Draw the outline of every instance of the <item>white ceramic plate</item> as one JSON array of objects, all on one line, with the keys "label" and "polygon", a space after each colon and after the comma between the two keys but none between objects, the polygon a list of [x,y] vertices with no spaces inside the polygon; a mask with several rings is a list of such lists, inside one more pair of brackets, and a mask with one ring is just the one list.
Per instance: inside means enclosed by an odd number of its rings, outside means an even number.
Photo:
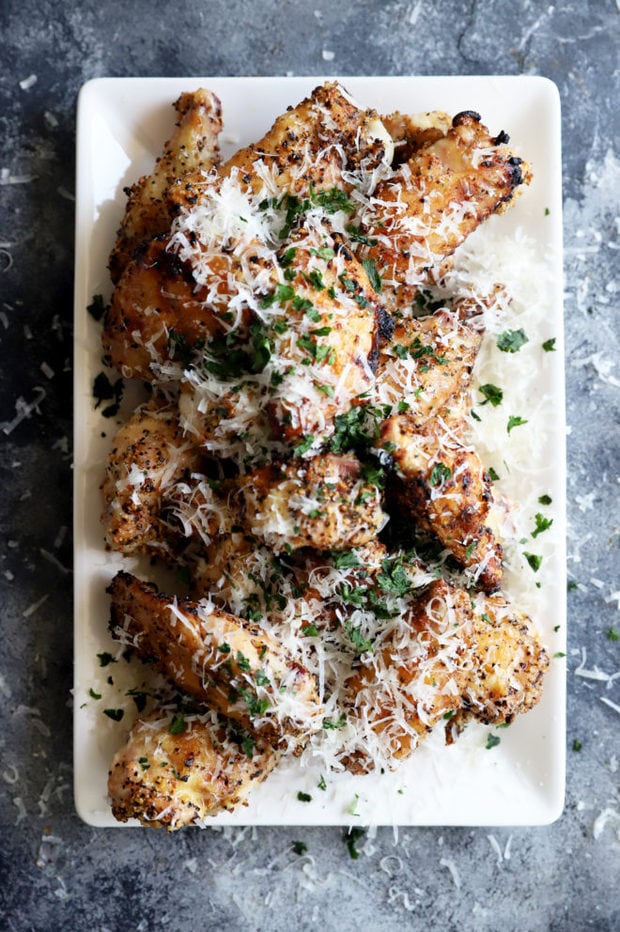
[{"label": "white ceramic plate", "polygon": [[[123,742],[133,711],[125,690],[142,682],[143,669],[120,662],[101,668],[97,653],[118,653],[118,646],[108,637],[106,585],[124,562],[118,555],[106,553],[99,518],[101,507],[99,490],[107,449],[117,425],[93,408],[92,383],[102,366],[98,326],[84,311],[94,293],[111,294],[105,265],[125,203],[123,188],[149,170],[173,124],[171,104],[182,91],[204,86],[214,90],[222,101],[225,120],[224,155],[262,136],[277,115],[306,96],[324,78],[226,78],[98,79],[85,84],[79,96],[77,148],[75,331],[75,795],[78,814],[92,826],[116,826],[106,799],[107,770],[114,750]],[[301,771],[296,761],[282,767],[253,792],[248,808],[214,818],[214,824],[343,824],[458,825],[545,824],[559,817],[563,807],[565,754],[565,662],[554,657],[539,706],[501,732],[501,745],[486,751],[487,729],[472,725],[453,747],[444,746],[441,735],[433,735],[394,775],[330,778],[326,792],[317,789],[319,771]],[[565,652],[565,483],[562,309],[560,105],[556,86],[542,77],[360,77],[341,80],[361,104],[385,111],[477,110],[492,131],[508,130],[516,149],[534,166],[535,181],[513,209],[499,220],[503,232],[522,229],[535,245],[548,277],[548,313],[539,335],[556,338],[556,353],[546,353],[524,409],[514,412],[524,417],[540,393],[552,399],[547,427],[535,440],[539,452],[537,469],[512,478],[523,490],[542,489],[552,496],[554,524],[545,539],[545,560],[538,589],[527,567],[527,610],[532,610],[551,654]],[[117,723],[102,714],[104,708],[127,707],[123,721]],[[148,575],[148,564],[130,560],[129,568]],[[312,803],[297,801],[300,789],[313,795]]]}]

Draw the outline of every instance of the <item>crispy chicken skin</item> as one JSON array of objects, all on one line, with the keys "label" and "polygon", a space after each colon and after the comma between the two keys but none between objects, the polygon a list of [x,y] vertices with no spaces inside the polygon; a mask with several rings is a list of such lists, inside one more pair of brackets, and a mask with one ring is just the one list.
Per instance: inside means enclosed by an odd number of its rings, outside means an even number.
[{"label": "crispy chicken skin", "polygon": [[377,243],[363,249],[376,263],[387,281],[398,287],[411,286],[412,292],[424,279],[427,271],[451,254],[481,222],[494,212],[502,212],[517,193],[520,185],[529,183],[531,176],[529,166],[514,155],[503,141],[506,135],[493,138],[474,112],[464,112],[455,116],[446,135],[415,153],[399,170],[394,177],[379,184],[369,206],[361,217],[361,224],[367,236]]},{"label": "crispy chicken skin", "polygon": [[279,754],[264,740],[235,735],[211,714],[175,716],[175,712],[159,708],[135,723],[125,744],[114,755],[109,774],[108,791],[115,818],[123,823],[134,817],[146,826],[164,827],[170,832],[243,804],[249,792],[268,775],[278,761]]},{"label": "crispy chicken skin", "polygon": [[392,490],[394,505],[408,513],[420,529],[432,532],[453,555],[460,565],[466,567],[477,566],[476,577],[479,585],[488,592],[496,591],[501,584],[502,548],[487,525],[490,506],[493,500],[491,481],[477,453],[455,440],[453,432],[447,430],[440,417],[421,425],[408,415],[396,415],[387,419],[381,426],[380,445],[390,449],[396,469]]},{"label": "crispy chicken skin", "polygon": [[102,518],[106,532],[106,541],[111,548],[126,554],[166,551],[168,534],[161,520],[164,495],[185,475],[198,468],[201,456],[194,444],[183,437],[178,421],[178,414],[171,405],[155,400],[137,409],[117,433],[110,453],[102,486],[105,507]]},{"label": "crispy chicken skin", "polygon": [[119,572],[108,588],[111,599],[110,629],[113,635],[127,645],[142,659],[150,662],[183,692],[238,723],[243,727],[293,751],[300,750],[307,733],[309,718],[316,717],[320,728],[320,706],[314,678],[258,625],[199,602],[172,598],[160,593],[153,584],[142,582],[130,574]]},{"label": "crispy chicken skin", "polygon": [[222,128],[220,103],[216,95],[204,88],[191,93],[183,93],[174,104],[178,117],[174,133],[166,143],[162,154],[157,160],[152,173],[139,179],[131,188],[126,189],[128,201],[116,242],[109,259],[109,267],[112,280],[116,284],[127,265],[134,257],[137,246],[170,229],[171,217],[165,196],[168,187],[188,172],[211,169],[219,160],[218,136]]},{"label": "crispy chicken skin", "polygon": [[381,494],[377,486],[364,479],[359,461],[352,455],[338,455],[327,453],[305,460],[294,460],[284,464],[272,463],[254,470],[239,481],[239,489],[243,505],[245,529],[277,552],[309,547],[319,550],[345,550],[365,544],[376,535],[387,519],[381,508]]},{"label": "crispy chicken skin", "polygon": [[510,606],[502,596],[486,596],[480,593],[473,599],[467,591],[453,587],[443,580],[437,580],[414,598],[405,621],[410,637],[405,640],[399,632],[383,641],[378,657],[371,655],[350,677],[347,686],[351,716],[357,718],[361,731],[360,743],[345,762],[352,772],[367,772],[373,769],[373,735],[388,733],[394,759],[407,757],[443,717],[458,726],[469,718],[495,725],[510,723],[516,715],[530,710],[540,699],[543,677],[549,665],[548,656],[530,619]]}]

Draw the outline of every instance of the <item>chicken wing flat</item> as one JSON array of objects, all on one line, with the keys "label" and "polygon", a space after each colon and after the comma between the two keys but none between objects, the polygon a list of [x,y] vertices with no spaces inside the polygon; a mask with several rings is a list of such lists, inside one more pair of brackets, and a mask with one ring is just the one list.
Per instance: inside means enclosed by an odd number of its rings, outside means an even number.
[{"label": "chicken wing flat", "polygon": [[246,731],[255,732],[290,751],[300,750],[314,727],[320,727],[320,707],[314,678],[257,624],[228,614],[210,604],[177,599],[161,594],[153,584],[143,583],[129,573],[119,572],[108,588],[111,599],[110,631],[144,660],[149,661],[184,693],[240,724]]},{"label": "chicken wing flat", "polygon": [[492,497],[492,483],[477,453],[464,445],[440,416],[422,425],[407,415],[394,415],[382,423],[380,445],[393,455],[396,472],[392,489],[396,506],[410,515],[419,528],[433,533],[463,567],[475,567],[474,580],[488,592],[494,592],[501,584],[502,548],[487,524]]},{"label": "chicken wing flat", "polygon": [[510,606],[503,597],[479,594],[473,599],[468,591],[453,587],[443,580],[438,580],[412,598],[409,610],[393,627],[376,651],[353,673],[347,685],[350,707],[359,731],[358,746],[350,751],[346,766],[355,772],[368,772],[380,761],[392,767],[398,760],[408,756],[443,718],[455,724],[471,718],[493,725],[510,723],[516,715],[532,708],[540,700],[542,679],[549,665],[548,656],[530,619]]},{"label": "chicken wing flat", "polygon": [[216,95],[204,88],[191,93],[183,93],[174,104],[178,117],[175,131],[164,147],[163,154],[157,159],[153,172],[126,190],[128,201],[115,246],[110,256],[109,267],[112,280],[116,284],[127,264],[134,258],[136,248],[141,244],[168,230],[172,219],[167,204],[165,194],[170,185],[189,172],[211,169],[219,160],[218,136],[221,131],[221,105]]},{"label": "chicken wing flat", "polygon": [[420,150],[389,179],[381,182],[358,215],[361,230],[369,244],[361,251],[374,260],[383,277],[386,302],[389,298],[389,289],[409,286],[412,300],[418,287],[426,282],[427,272],[452,253],[481,222],[494,212],[502,212],[514,198],[521,185],[529,183],[531,175],[529,166],[514,154],[504,141],[505,133],[493,138],[480,121],[479,114],[464,112],[454,116],[451,128],[446,135]]},{"label": "chicken wing flat", "polygon": [[268,743],[254,736],[237,734],[210,713],[185,715],[172,710],[158,709],[135,722],[126,744],[115,753],[109,774],[108,791],[115,818],[123,823],[133,818],[146,825],[174,831],[186,825],[202,823],[206,818],[227,810],[231,811],[244,802],[249,792],[269,774],[279,760],[279,754]]},{"label": "chicken wing flat", "polygon": [[102,486],[105,508],[102,518],[106,531],[106,541],[111,548],[125,554],[165,552],[168,548],[168,534],[162,520],[163,498],[182,477],[199,468],[201,456],[195,445],[184,437],[179,427],[178,414],[170,404],[152,401],[136,410],[116,434],[110,454]]}]

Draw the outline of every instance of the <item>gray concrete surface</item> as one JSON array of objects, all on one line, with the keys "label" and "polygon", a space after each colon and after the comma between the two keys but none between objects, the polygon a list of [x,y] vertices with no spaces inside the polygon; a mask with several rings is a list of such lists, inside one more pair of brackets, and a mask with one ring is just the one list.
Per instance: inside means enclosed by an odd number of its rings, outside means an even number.
[{"label": "gray concrete surface", "polygon": [[[375,929],[522,930],[620,929],[620,811],[617,764],[620,753],[620,715],[599,696],[620,704],[620,681],[588,680],[573,674],[586,648],[587,667],[611,675],[620,668],[620,643],[608,637],[619,625],[620,521],[618,471],[620,457],[617,286],[619,167],[614,145],[618,137],[618,6],[611,0],[507,3],[502,0],[353,0],[346,4],[284,0],[175,3],[1,0],[0,22],[0,423],[12,421],[18,398],[33,402],[41,385],[46,395],[11,434],[0,433],[1,510],[0,789],[0,930],[35,930],[141,930]],[[351,861],[340,829],[269,829],[181,834],[89,829],[73,813],[71,782],[72,577],[71,572],[71,391],[75,96],[84,80],[101,75],[320,74],[326,71],[346,74],[542,74],[558,83],[563,107],[566,276],[569,502],[569,605],[568,781],[565,814],[555,825],[536,829],[434,829],[380,830]],[[311,860],[291,852],[295,840],[305,841]],[[443,860],[453,863],[460,886]]]}]

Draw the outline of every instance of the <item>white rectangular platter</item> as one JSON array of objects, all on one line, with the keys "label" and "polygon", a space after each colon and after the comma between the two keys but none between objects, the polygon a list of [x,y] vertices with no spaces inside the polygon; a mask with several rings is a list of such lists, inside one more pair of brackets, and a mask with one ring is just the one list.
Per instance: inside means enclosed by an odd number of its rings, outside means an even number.
[{"label": "white rectangular platter", "polygon": [[[556,87],[539,77],[348,77],[340,81],[361,105],[377,108],[378,113],[476,110],[493,133],[506,129],[517,152],[532,164],[535,180],[510,212],[489,222],[485,236],[516,237],[514,251],[535,256],[538,287],[533,299],[541,311],[528,319],[529,344],[521,351],[532,372],[518,410],[501,411],[532,420],[539,414],[528,466],[505,477],[505,493],[518,501],[536,502],[539,495],[549,495],[554,502],[545,512],[554,522],[546,534],[520,548],[544,554],[540,571],[534,574],[526,562],[505,581],[509,595],[534,617],[552,659],[539,706],[499,733],[502,743],[487,751],[488,728],[471,725],[454,745],[444,746],[442,734],[433,735],[393,774],[328,778],[326,791],[316,789],[321,772],[302,768],[294,761],[276,770],[250,797],[249,806],[213,818],[213,824],[510,825],[550,823],[562,813],[564,795],[565,741],[565,423],[562,317],[560,104]],[[85,84],[79,98],[77,148],[75,329],[75,800],[79,815],[92,826],[116,826],[105,793],[110,758],[123,741],[137,710],[126,692],[133,684],[122,662],[101,667],[97,654],[120,652],[107,633],[108,605],[105,587],[120,567],[145,569],[106,551],[99,518],[101,507],[99,488],[109,445],[117,426],[94,408],[92,381],[102,368],[99,326],[85,311],[94,294],[111,295],[106,263],[125,204],[124,188],[150,169],[173,125],[172,104],[181,92],[206,86],[221,98],[225,118],[223,156],[262,136],[278,114],[307,95],[324,77],[100,79]],[[504,473],[502,448],[482,434],[481,444],[496,470]],[[497,372],[483,354],[480,382],[491,381]],[[102,714],[104,707],[125,707],[124,720],[116,722]],[[555,337],[555,352],[542,352],[541,343]],[[312,795],[312,802],[298,801],[298,791]],[[487,408],[490,424],[499,410]],[[532,525],[534,507],[526,515]]]}]

